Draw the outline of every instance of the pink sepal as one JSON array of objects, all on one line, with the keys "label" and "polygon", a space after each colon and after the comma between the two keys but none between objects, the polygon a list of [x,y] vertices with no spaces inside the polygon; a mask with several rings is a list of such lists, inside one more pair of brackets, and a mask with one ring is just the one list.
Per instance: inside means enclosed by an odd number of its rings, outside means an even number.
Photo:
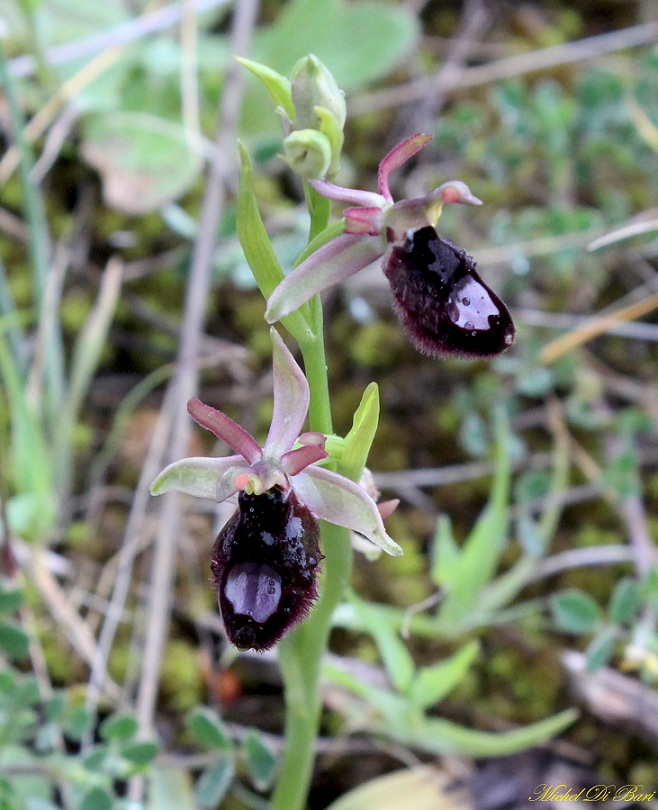
[{"label": "pink sepal", "polygon": [[388,180],[388,175],[393,171],[398,168],[433,139],[431,135],[421,133],[409,137],[393,148],[383,159],[379,165],[378,175],[379,191],[388,203],[392,203],[393,199],[389,189]]},{"label": "pink sepal", "polygon": [[261,448],[252,436],[239,425],[223,413],[203,403],[198,398],[193,398],[188,402],[187,409],[191,417],[202,427],[208,430],[228,444],[235,452],[239,454],[251,464],[260,459],[263,454]]}]

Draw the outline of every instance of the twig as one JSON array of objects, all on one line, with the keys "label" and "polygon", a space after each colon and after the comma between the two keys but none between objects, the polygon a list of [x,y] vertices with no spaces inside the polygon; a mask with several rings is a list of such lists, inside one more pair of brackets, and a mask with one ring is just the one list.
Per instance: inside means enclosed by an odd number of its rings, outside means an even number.
[{"label": "twig", "polygon": [[[141,16],[89,37],[55,46],[47,50],[44,57],[47,65],[53,66],[96,54],[114,45],[125,45],[138,40],[150,34],[170,27],[178,23],[183,12],[180,2],[176,2],[162,8],[146,13]],[[36,69],[33,58],[24,54],[9,61],[9,70],[12,76],[23,77],[32,75]],[[194,0],[194,10],[197,15],[206,11],[230,5],[233,0]]]},{"label": "twig", "polygon": [[594,547],[573,549],[553,555],[538,561],[533,569],[527,576],[526,583],[536,582],[567,570],[583,567],[594,567],[622,563],[633,563],[635,559],[634,551],[624,545],[608,545]]},{"label": "twig", "polygon": [[[232,154],[244,77],[236,64],[231,64],[221,105],[220,120],[217,133],[215,159],[211,164],[208,184],[202,208],[203,214],[200,229],[193,254],[185,307],[178,372],[171,385],[171,404],[174,408],[172,437],[169,458],[174,460],[184,456],[191,427],[183,404],[194,394],[197,384],[196,359],[198,355],[216,236],[216,228],[224,203],[225,183],[231,169],[227,156]],[[179,524],[179,496],[173,492],[165,495],[153,565],[143,663],[138,693],[137,714],[143,734],[151,732],[158,690],[159,676],[170,613],[175,546]],[[258,4],[256,0],[245,0],[236,6],[232,37],[232,53],[245,54],[255,20]]]},{"label": "twig", "polygon": [[[425,487],[430,486],[441,486],[484,477],[493,474],[495,467],[494,461],[486,460],[435,468],[422,468],[404,471],[387,473],[374,473],[375,483],[378,488],[387,488],[394,489],[407,486]],[[528,458],[515,462],[513,466],[515,470],[524,469],[543,469],[551,463],[551,455],[547,453],[537,453]]]},{"label": "twig", "polygon": [[465,66],[492,22],[492,15],[482,0],[467,0],[462,11],[458,28],[450,41],[448,54],[433,78],[432,87],[418,110],[414,110],[413,126],[409,126],[408,116],[404,116],[405,128],[405,136],[409,132],[431,131],[437,116],[442,108],[448,92],[458,83],[465,70]]},{"label": "twig", "polygon": [[[450,84],[446,82],[442,91],[447,94],[456,91],[483,85],[525,74],[532,73],[570,63],[591,59],[620,50],[654,43],[658,38],[658,22],[652,22],[568,43],[526,53],[464,69]],[[353,117],[393,107],[416,103],[432,91],[437,80],[435,74],[411,82],[368,94],[351,100],[348,113]]]},{"label": "twig", "polygon": [[[71,606],[54,577],[42,562],[40,553],[28,556],[23,564],[26,570],[26,574],[37,587],[57,624],[62,627],[69,640],[83,660],[92,665],[97,653],[97,647],[96,642],[88,626]],[[100,686],[112,700],[117,701],[121,699],[122,692],[119,686],[110,679],[106,673]]]},{"label": "twig", "polygon": [[539,357],[540,362],[547,365],[575,348],[608,331],[619,323],[635,319],[647,314],[658,308],[658,293],[655,293],[638,302],[601,316],[589,319],[587,323],[571,332],[550,342],[543,347]]}]

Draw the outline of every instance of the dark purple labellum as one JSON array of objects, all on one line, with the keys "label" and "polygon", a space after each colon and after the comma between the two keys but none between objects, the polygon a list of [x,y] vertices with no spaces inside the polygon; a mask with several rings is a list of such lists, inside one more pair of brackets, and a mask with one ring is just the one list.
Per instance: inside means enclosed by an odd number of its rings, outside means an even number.
[{"label": "dark purple labellum", "polygon": [[319,562],[322,558],[318,547],[319,522],[300,501],[292,490],[285,492],[275,487],[261,495],[239,494],[238,509],[219,534],[212,551],[211,566],[220,609],[229,641],[242,650],[253,649],[260,651],[270,648],[296,623],[305,617],[317,595],[316,578]]},{"label": "dark purple labellum", "polygon": [[481,279],[475,270],[476,264],[472,258],[449,242],[440,238],[432,226],[408,231],[404,240],[392,246],[383,269],[390,283],[397,313],[412,343],[421,351],[435,357],[454,355],[467,358],[481,358],[493,356],[509,348],[515,340],[515,328],[508,310],[504,303]]}]

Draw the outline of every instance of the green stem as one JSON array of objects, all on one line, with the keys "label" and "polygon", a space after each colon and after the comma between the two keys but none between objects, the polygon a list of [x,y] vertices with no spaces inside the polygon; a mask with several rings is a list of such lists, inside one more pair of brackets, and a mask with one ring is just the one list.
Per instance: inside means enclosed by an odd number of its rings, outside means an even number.
[{"label": "green stem", "polygon": [[320,595],[308,619],[281,641],[279,648],[279,659],[285,687],[286,710],[285,745],[279,777],[273,796],[272,810],[303,810],[312,776],[315,757],[315,742],[318,734],[322,704],[320,688],[321,663],[328,641],[333,613],[343,595],[351,574],[352,554],[349,531],[330,524],[321,523],[321,536],[324,559]]},{"label": "green stem", "polygon": [[[309,617],[282,640],[279,646],[279,658],[284,685],[286,706],[285,745],[278,782],[273,793],[272,810],[301,810],[305,807],[315,759],[315,742],[318,734],[322,707],[320,687],[321,663],[328,644],[333,614],[349,582],[352,565],[352,552],[349,531],[331,524],[321,522],[321,546],[325,556],[319,597]],[[317,296],[310,305],[312,338],[300,344],[311,395],[309,415],[310,429],[327,434],[333,432],[324,342],[321,300]],[[329,206],[312,206],[308,200],[311,213],[311,239],[327,227]],[[307,199],[312,196],[307,189]]]},{"label": "green stem", "polygon": [[312,338],[300,344],[304,362],[305,371],[311,394],[309,413],[309,423],[310,429],[327,435],[333,433],[323,329],[323,319],[322,306],[318,295],[311,300],[310,305],[312,325]]}]

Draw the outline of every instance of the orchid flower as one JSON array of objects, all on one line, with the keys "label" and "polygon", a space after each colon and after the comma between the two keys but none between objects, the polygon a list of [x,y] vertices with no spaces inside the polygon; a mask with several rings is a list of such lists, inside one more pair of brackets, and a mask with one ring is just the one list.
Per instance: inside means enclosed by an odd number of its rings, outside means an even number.
[{"label": "orchid flower", "polygon": [[431,135],[417,134],[400,143],[380,163],[378,175],[379,193],[340,187],[325,180],[308,180],[317,192],[328,198],[352,204],[344,211],[345,231],[322,246],[290,273],[269,296],[266,318],[271,324],[294,311],[316,294],[348,278],[375,261],[382,259],[384,272],[389,281],[396,311],[413,344],[431,356],[487,357],[505,351],[514,341],[514,327],[506,306],[484,283],[476,272],[474,259],[437,234],[435,227],[444,204],[482,205],[464,182],[448,181],[423,197],[394,202],[388,183],[389,174],[409,159],[431,140]]},{"label": "orchid flower", "polygon": [[272,423],[262,448],[251,435],[226,415],[194,398],[187,405],[192,419],[228,444],[236,453],[224,458],[186,458],[169,465],[151,484],[152,495],[174,490],[219,501],[238,495],[238,510],[216,539],[211,562],[220,607],[229,639],[242,649],[266,649],[306,614],[316,595],[316,575],[321,556],[318,546],[318,518],[351,529],[390,554],[399,555],[402,549],[387,535],[380,512],[373,498],[358,484],[337,473],[315,464],[328,456],[324,448],[326,437],[317,433],[300,433],[308,412],[310,393],[306,378],[276,331],[272,328],[274,383],[274,403]]}]

